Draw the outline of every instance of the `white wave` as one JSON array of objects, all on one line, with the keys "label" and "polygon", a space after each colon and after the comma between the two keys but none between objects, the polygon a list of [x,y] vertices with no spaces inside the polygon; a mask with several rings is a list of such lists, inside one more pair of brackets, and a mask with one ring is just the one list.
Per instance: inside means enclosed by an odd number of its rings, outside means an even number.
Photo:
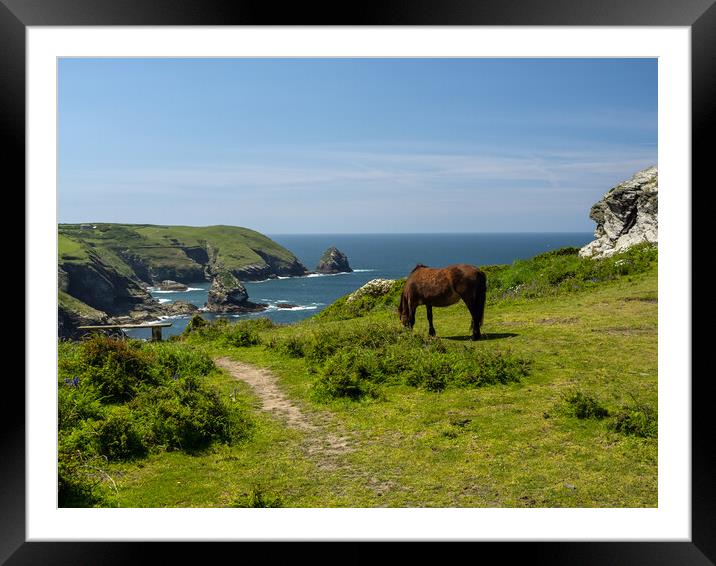
[{"label": "white wave", "polygon": [[352,273],[348,272],[341,272],[337,273],[312,273],[305,276],[306,278],[325,277],[329,277],[345,275],[349,275]]},{"label": "white wave", "polygon": [[148,290],[151,293],[163,294],[176,293],[184,293],[192,291],[208,291],[204,288],[199,288],[189,287],[185,290],[161,290],[155,287],[149,287]]},{"label": "white wave", "polygon": [[353,272],[361,273],[362,272],[372,272],[377,270],[375,269],[354,269]]},{"label": "white wave", "polygon": [[172,301],[171,299],[161,298],[157,301],[161,304],[169,302],[173,302]]}]

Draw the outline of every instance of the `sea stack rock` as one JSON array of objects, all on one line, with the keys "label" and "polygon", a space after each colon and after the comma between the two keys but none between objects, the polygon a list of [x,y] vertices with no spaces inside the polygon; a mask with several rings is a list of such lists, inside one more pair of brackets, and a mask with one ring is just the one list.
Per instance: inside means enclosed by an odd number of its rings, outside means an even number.
[{"label": "sea stack rock", "polygon": [[207,306],[210,309],[216,308],[220,310],[224,307],[243,304],[248,300],[248,293],[242,283],[232,274],[228,271],[221,271],[214,276],[211,287],[208,293]]},{"label": "sea stack rock", "polygon": [[348,273],[353,271],[349,265],[347,256],[336,248],[332,246],[324,252],[316,268],[316,272],[324,274]]},{"label": "sea stack rock", "polygon": [[248,301],[248,293],[242,283],[230,271],[222,270],[215,274],[213,278],[212,285],[209,291],[206,306],[206,310],[210,312],[220,313],[235,312],[252,312],[264,310],[268,306],[264,304],[256,304]]},{"label": "sea stack rock", "polygon": [[617,185],[608,191],[601,200],[594,204],[590,211],[590,218],[596,222],[595,240],[584,246],[579,252],[581,257],[604,258],[625,250],[633,245],[644,242],[658,243],[658,174],[657,167],[651,167],[636,173],[631,179]]}]

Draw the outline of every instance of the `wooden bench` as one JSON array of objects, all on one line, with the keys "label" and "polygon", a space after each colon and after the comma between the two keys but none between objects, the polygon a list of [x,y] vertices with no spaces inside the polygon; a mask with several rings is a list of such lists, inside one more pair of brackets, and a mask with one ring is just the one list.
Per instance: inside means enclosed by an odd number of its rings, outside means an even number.
[{"label": "wooden bench", "polygon": [[165,323],[145,324],[127,324],[105,325],[99,325],[79,326],[78,329],[85,330],[97,330],[120,329],[148,328],[152,328],[151,341],[162,341],[162,333],[161,329],[164,327],[168,327],[172,326],[172,322],[163,322]]}]

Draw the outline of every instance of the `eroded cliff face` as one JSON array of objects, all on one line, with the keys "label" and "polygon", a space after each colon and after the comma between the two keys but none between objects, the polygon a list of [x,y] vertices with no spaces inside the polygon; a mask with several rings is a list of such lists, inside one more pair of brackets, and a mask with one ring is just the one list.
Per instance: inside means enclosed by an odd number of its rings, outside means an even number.
[{"label": "eroded cliff face", "polygon": [[594,204],[590,211],[590,218],[596,222],[595,240],[584,246],[579,253],[581,257],[604,258],[624,250],[636,244],[644,242],[658,243],[658,172],[656,166],[637,172],[631,179],[617,185],[608,191],[601,200]]},{"label": "eroded cliff face", "polygon": [[76,263],[66,262],[59,271],[59,288],[93,308],[111,315],[124,313],[131,310],[140,305],[154,302],[149,293],[143,288],[138,280],[125,276],[112,266],[107,264],[97,255],[89,252],[89,261],[82,263]]}]

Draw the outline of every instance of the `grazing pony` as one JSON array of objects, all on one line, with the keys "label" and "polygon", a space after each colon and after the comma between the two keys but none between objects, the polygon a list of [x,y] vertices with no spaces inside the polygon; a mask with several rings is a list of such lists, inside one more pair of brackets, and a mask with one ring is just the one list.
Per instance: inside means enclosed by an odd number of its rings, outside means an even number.
[{"label": "grazing pony", "polygon": [[462,299],[466,305],[472,317],[472,340],[480,340],[480,328],[482,324],[486,299],[486,274],[473,266],[465,264],[457,264],[442,268],[431,268],[419,263],[411,272],[406,281],[398,310],[402,324],[412,329],[415,323],[415,313],[419,305],[426,305],[430,336],[435,336],[432,313],[432,307],[443,307],[452,305]]}]

